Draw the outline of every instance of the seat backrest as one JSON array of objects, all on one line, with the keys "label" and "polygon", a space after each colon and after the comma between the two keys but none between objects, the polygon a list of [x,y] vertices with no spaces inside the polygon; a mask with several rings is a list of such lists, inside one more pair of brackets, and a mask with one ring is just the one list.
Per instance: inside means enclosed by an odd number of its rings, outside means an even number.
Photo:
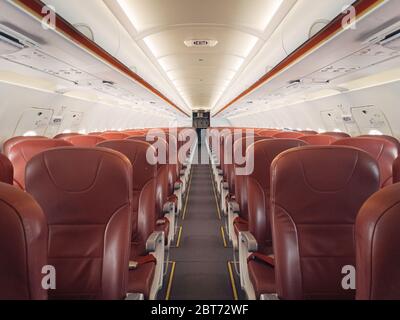
[{"label": "seat backrest", "polygon": [[43,288],[42,283],[43,275],[42,270],[47,264],[47,223],[44,215],[41,209],[34,199],[28,194],[8,184],[0,183],[0,284],[0,300],[43,300],[47,299],[47,291]]},{"label": "seat backrest", "polygon": [[354,226],[358,211],[366,200],[379,189],[379,168],[376,160],[362,150],[344,146],[308,146],[284,152],[275,159],[271,167],[271,211],[275,265],[276,284],[279,297],[283,299],[354,299],[356,293],[342,286],[345,275],[341,272],[345,266],[355,266]]},{"label": "seat backrest", "polygon": [[43,136],[17,136],[6,140],[3,144],[3,152],[8,158],[9,156],[9,152],[10,150],[15,144],[25,140],[43,139],[47,139],[47,137]]},{"label": "seat backrest", "polygon": [[304,136],[304,134],[299,132],[291,132],[287,131],[285,132],[281,132],[274,135],[273,136],[274,138],[281,139],[297,139]]},{"label": "seat backrest", "polygon": [[92,135],[81,135],[77,136],[72,136],[64,139],[73,145],[79,147],[94,147],[98,144],[104,141],[106,141],[106,139],[100,136]]},{"label": "seat backrest", "polygon": [[248,146],[254,142],[256,137],[254,132],[243,130],[236,130],[228,135],[224,137],[225,141],[224,144],[225,152],[224,159],[225,157],[224,164],[224,171],[229,190],[231,194],[235,194],[235,162],[241,159],[236,159],[236,156],[240,156],[245,157],[245,153],[240,153],[241,150],[237,150],[238,152],[236,155],[235,150],[235,144],[237,140],[239,143],[244,142],[245,146],[242,147],[246,149],[246,144],[246,142]]},{"label": "seat backrest", "polygon": [[331,145],[335,145],[350,146],[355,147],[365,151],[371,155],[379,164],[380,172],[381,187],[384,187],[393,184],[393,164],[396,158],[399,156],[398,151],[396,144],[390,141],[384,139],[363,137],[363,138],[357,137],[359,138],[348,138],[336,141]]},{"label": "seat backrest", "polygon": [[313,130],[300,130],[302,131],[298,131],[298,132],[308,136],[315,135],[316,135],[319,133]]},{"label": "seat backrest", "polygon": [[320,133],[320,135],[326,135],[335,137],[339,139],[349,138],[352,137],[348,134],[343,132],[323,132],[325,133]]},{"label": "seat backrest", "polygon": [[14,169],[14,184],[21,188],[21,189],[25,189],[25,168],[28,161],[36,155],[48,149],[61,147],[72,146],[69,142],[59,139],[30,139],[28,140],[23,140],[17,143],[10,149],[8,157],[13,165]]},{"label": "seat backrest", "polygon": [[257,241],[258,245],[258,251],[267,253],[268,248],[272,247],[272,240],[270,216],[270,207],[269,203],[270,197],[270,170],[271,164],[276,157],[283,152],[289,149],[303,146],[307,144],[301,140],[293,139],[274,139],[258,141],[246,150],[246,161],[248,164],[253,156],[254,162],[254,171],[247,177],[248,219],[249,231],[253,234]]},{"label": "seat backrest", "polygon": [[82,135],[79,133],[60,133],[53,137],[53,139],[64,139],[70,137]]},{"label": "seat backrest", "polygon": [[125,139],[129,137],[129,135],[121,132],[107,132],[99,135],[101,137],[102,137],[107,140],[120,140]]},{"label": "seat backrest", "polygon": [[26,166],[26,190],[31,193],[42,208],[47,219],[49,231],[48,256],[49,264],[53,265],[57,271],[57,288],[49,293],[49,297],[57,299],[97,299],[112,300],[125,298],[127,290],[128,270],[132,217],[132,166],[129,160],[122,154],[106,148],[85,148],[68,147],[48,150],[32,158]]},{"label": "seat backrest", "polygon": [[108,148],[119,152],[125,155],[130,161],[132,165],[133,171],[132,208],[133,207],[131,247],[131,257],[145,255],[146,251],[146,242],[151,233],[155,230],[155,223],[156,219],[155,212],[155,190],[157,174],[157,164],[151,160],[147,159],[148,155],[154,155],[154,151],[148,153],[148,148],[153,148],[149,143],[140,141],[130,140],[115,140],[99,143],[98,147]]},{"label": "seat backrest", "polygon": [[271,138],[275,136],[277,134],[282,132],[278,130],[273,130],[263,129],[261,130],[257,130],[256,133],[261,136],[266,137],[271,137]]},{"label": "seat backrest", "polygon": [[356,298],[362,300],[400,300],[400,257],[399,253],[400,239],[399,227],[400,223],[400,184],[394,184],[383,189],[371,196],[365,203],[358,214],[356,224],[356,285],[357,291]]},{"label": "seat backrest", "polygon": [[13,166],[11,162],[5,155],[1,154],[0,155],[0,182],[6,183],[12,185],[13,183],[14,170]]},{"label": "seat backrest", "polygon": [[359,137],[374,138],[381,139],[389,141],[395,144],[396,144],[399,154],[400,152],[400,141],[396,138],[392,136],[386,135],[362,135]]},{"label": "seat backrest", "polygon": [[[156,205],[156,220],[157,220],[163,217],[163,206],[167,201],[169,194],[169,168],[168,164],[163,161],[164,160],[161,155],[158,160],[157,167],[156,192],[155,207]],[[164,139],[155,137],[154,141],[148,141],[152,145],[156,143],[159,148],[156,150],[156,154],[158,157],[158,151],[163,152],[163,150],[168,150],[168,144]],[[133,136],[128,138],[127,140],[140,141],[147,141],[148,137],[144,136],[138,137]]]},{"label": "seat backrest", "polygon": [[[248,220],[247,191],[247,175],[236,174],[236,171],[242,168],[246,167],[246,162],[240,164],[239,161],[236,161],[232,172],[234,183],[233,189],[234,191],[236,202],[238,203],[240,211],[240,215],[244,220]],[[250,141],[254,143],[262,140],[273,139],[269,137],[264,137],[256,136],[251,138],[249,143],[248,138],[243,138],[235,141],[234,146],[234,154],[239,155],[245,159],[246,157],[246,151],[249,146],[250,148]]]},{"label": "seat backrest", "polygon": [[329,145],[338,140],[338,138],[333,136],[325,135],[311,135],[307,136],[301,137],[299,139],[303,141],[304,141],[310,145],[318,145],[322,146],[325,145]]},{"label": "seat backrest", "polygon": [[399,157],[394,161],[393,168],[393,183],[399,183],[400,181],[400,157]]}]

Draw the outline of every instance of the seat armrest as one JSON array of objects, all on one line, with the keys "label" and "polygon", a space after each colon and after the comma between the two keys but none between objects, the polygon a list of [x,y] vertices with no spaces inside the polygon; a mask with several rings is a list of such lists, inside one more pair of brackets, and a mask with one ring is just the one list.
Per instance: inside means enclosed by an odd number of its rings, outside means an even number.
[{"label": "seat armrest", "polygon": [[240,209],[239,205],[236,201],[232,200],[233,201],[229,201],[228,204],[230,209],[233,214],[238,214],[240,213]]},{"label": "seat armrest", "polygon": [[229,189],[229,185],[228,182],[223,182],[222,186],[224,190],[228,190]]},{"label": "seat armrest", "polygon": [[255,291],[249,275],[248,264],[248,258],[251,254],[253,252],[257,251],[258,246],[255,238],[250,232],[246,231],[239,233],[239,258],[240,278],[241,288],[245,291],[247,296],[249,300],[255,300],[257,299]]},{"label": "seat armrest", "polygon": [[175,192],[176,190],[180,190],[181,188],[181,183],[179,182],[175,182],[174,184],[174,188]]},{"label": "seat armrest", "polygon": [[258,250],[258,246],[257,241],[253,235],[248,231],[246,231],[240,233],[240,242],[244,244],[246,247],[248,252],[255,252]]},{"label": "seat armrest", "polygon": [[155,252],[157,248],[157,245],[161,242],[162,244],[164,240],[164,236],[163,232],[157,231],[155,232],[153,232],[149,237],[146,242],[146,250],[148,253],[153,252]]},{"label": "seat armrest", "polygon": [[163,211],[164,215],[173,212],[175,208],[174,207],[174,203],[170,202],[166,202],[163,207]]},{"label": "seat armrest", "polygon": [[127,294],[124,300],[133,301],[145,300],[144,299],[144,295],[141,293],[127,293]]},{"label": "seat armrest", "polygon": [[218,174],[219,176],[223,176],[223,171],[220,169],[218,169]]},{"label": "seat armrest", "polygon": [[260,299],[261,300],[272,300],[270,301],[276,300],[280,300],[277,294],[261,294]]}]

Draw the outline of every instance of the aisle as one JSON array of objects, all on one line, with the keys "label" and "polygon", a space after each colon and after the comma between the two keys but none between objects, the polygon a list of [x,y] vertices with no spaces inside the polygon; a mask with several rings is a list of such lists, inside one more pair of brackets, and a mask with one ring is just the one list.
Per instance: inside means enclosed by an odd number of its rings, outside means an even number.
[{"label": "aisle", "polygon": [[237,299],[239,280],[231,274],[229,263],[232,258],[231,249],[226,242],[226,234],[221,230],[223,225],[216,202],[211,176],[210,166],[206,164],[193,165],[189,194],[179,223],[181,227],[180,236],[177,236],[177,248],[171,248],[171,256],[170,271],[165,279],[165,285],[161,297],[173,300],[232,300]]}]

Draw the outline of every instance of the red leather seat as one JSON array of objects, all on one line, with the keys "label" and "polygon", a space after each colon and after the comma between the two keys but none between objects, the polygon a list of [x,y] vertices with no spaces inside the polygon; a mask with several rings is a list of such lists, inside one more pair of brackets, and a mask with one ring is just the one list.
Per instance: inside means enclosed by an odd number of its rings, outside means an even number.
[{"label": "red leather seat", "polygon": [[335,137],[338,139],[350,138],[351,136],[349,134],[342,132],[323,132],[325,133],[320,133],[320,135],[326,135],[330,136]]},{"label": "red leather seat", "polygon": [[100,136],[92,135],[81,135],[77,136],[72,136],[64,139],[73,145],[79,147],[94,147],[98,144],[104,141],[106,141],[106,139]]},{"label": "red leather seat", "polygon": [[[271,197],[270,182],[271,179],[270,172],[271,165],[275,158],[283,152],[293,148],[305,146],[305,142],[295,139],[278,139],[270,140],[258,141],[247,150],[247,163],[253,156],[254,162],[254,170],[247,178],[248,210],[248,230],[253,235],[257,242],[257,254],[268,256],[273,253],[272,246],[272,240],[270,204],[270,195]],[[273,293],[276,291],[269,291],[273,286],[273,282],[264,281],[265,274],[271,273],[270,267],[255,259],[248,262],[248,271],[257,297],[264,293]],[[267,286],[260,286],[264,284]]]},{"label": "red leather seat", "polygon": [[268,130],[262,129],[264,130],[257,130],[256,132],[259,136],[266,137],[271,137],[271,139],[275,135],[282,132],[283,131],[275,130]]},{"label": "red leather seat", "polygon": [[72,146],[69,142],[59,139],[31,139],[27,140],[23,140],[15,144],[9,151],[9,158],[14,168],[14,184],[21,188],[21,189],[25,189],[25,168],[28,161],[36,155],[48,149],[61,147]]},{"label": "red leather seat", "polygon": [[[128,140],[114,140],[101,143],[97,146],[112,149],[125,155],[131,162],[133,169],[133,199],[132,204],[133,210],[130,261],[138,261],[146,259],[149,254],[146,250],[146,242],[149,237],[155,230],[155,190],[157,174],[157,164],[150,164],[146,157],[148,149],[153,147],[149,143],[140,141]],[[133,292],[144,293],[145,299],[149,299],[155,273],[156,261],[148,260],[146,263],[138,265],[136,269],[130,270],[129,275],[129,283],[128,288],[129,292]]]},{"label": "red leather seat", "polygon": [[361,209],[357,217],[356,226],[356,282],[357,292],[356,297],[360,300],[400,300],[400,257],[399,253],[400,239],[399,227],[400,223],[400,184],[396,184],[382,189],[367,200]]},{"label": "red leather seat", "polygon": [[271,216],[272,220],[276,283],[278,296],[282,299],[298,300],[303,299],[354,299],[355,290],[345,290],[342,286],[343,277],[342,270],[345,265],[355,266],[355,253],[354,230],[356,217],[363,203],[375,192],[379,189],[379,170],[377,162],[367,153],[356,148],[336,146],[317,147],[313,146],[290,150],[278,156],[271,165]]},{"label": "red leather seat", "polygon": [[108,133],[103,133],[99,135],[101,137],[107,140],[120,140],[125,139],[129,137],[129,135],[121,132],[106,132]]},{"label": "red leather seat", "polygon": [[[166,243],[168,247],[171,237],[170,228],[174,228],[171,224],[170,220],[165,217],[166,211],[164,206],[168,203],[169,194],[168,196],[169,188],[169,166],[166,162],[166,158],[168,157],[168,145],[165,140],[157,137],[154,141],[157,145],[156,155],[158,156],[157,171],[155,198],[156,215],[155,216],[156,230],[164,232],[166,239]],[[148,137],[133,136],[128,138],[127,140],[140,141],[146,142],[152,144],[152,142],[147,141]]]},{"label": "red leather seat", "polygon": [[393,166],[393,183],[399,183],[400,181],[400,157],[399,157],[394,161]]},{"label": "red leather seat", "polygon": [[349,138],[340,140],[333,143],[333,145],[352,146],[360,149],[365,151],[377,160],[380,169],[380,173],[381,187],[384,187],[393,184],[393,164],[396,158],[399,156],[398,151],[396,144],[387,140],[378,138],[369,138],[365,137],[363,138]]},{"label": "red leather seat", "polygon": [[274,135],[273,134],[273,138],[280,139],[298,139],[304,136],[304,134],[299,132],[291,132],[287,131],[285,132],[281,132]]},{"label": "red leather seat", "polygon": [[361,135],[360,137],[374,138],[386,140],[391,142],[397,145],[399,152],[400,154],[400,141],[396,138],[392,136],[386,135]]},{"label": "red leather seat", "polygon": [[9,156],[9,152],[10,150],[15,144],[25,140],[43,139],[47,139],[47,137],[41,136],[17,136],[6,140],[3,144],[3,152],[8,158]]},{"label": "red leather seat", "polygon": [[49,264],[53,265],[57,272],[57,289],[49,291],[49,299],[102,299],[106,300],[123,299],[127,296],[128,271],[132,218],[132,166],[128,159],[120,153],[104,148],[83,148],[67,147],[48,150],[37,155],[28,162],[26,170],[26,190],[31,193],[42,208],[47,219],[49,231],[48,256]]},{"label": "red leather seat", "polygon": [[[248,230],[252,233],[258,242],[260,252],[265,253],[270,252],[272,238],[270,229],[269,212],[270,184],[270,167],[273,160],[281,153],[289,149],[306,145],[305,142],[295,139],[264,139],[257,141],[246,150],[246,163],[250,163],[253,157],[254,169],[248,176],[244,176],[245,184],[239,192],[239,197],[241,197],[244,216],[241,212],[241,219],[234,224],[242,223],[247,220],[247,226]],[[243,204],[247,204],[247,219],[246,218],[246,211]]]},{"label": "red leather seat", "polygon": [[312,135],[308,136],[300,137],[299,139],[305,142],[310,145],[318,145],[322,146],[325,145],[329,145],[338,140],[338,138],[333,136],[325,135]]},{"label": "red leather seat", "polygon": [[298,132],[308,136],[317,135],[318,135],[318,132],[317,132],[313,130],[301,130],[303,131],[298,131]]},{"label": "red leather seat", "polygon": [[76,136],[80,136],[82,134],[76,133],[60,133],[62,134],[58,134],[52,138],[55,139],[61,139],[65,140],[65,138]]},{"label": "red leather seat", "polygon": [[11,162],[5,155],[1,154],[0,155],[0,182],[6,183],[12,185],[13,183],[14,170],[13,166]]},{"label": "red leather seat", "polygon": [[[235,161],[229,173],[231,188],[233,192],[228,201],[228,224],[229,236],[235,250],[237,250],[238,246],[237,238],[240,232],[248,230],[247,189],[247,175],[243,172],[246,168],[246,161]],[[254,137],[247,137],[236,140],[233,147],[235,159],[246,158],[246,149],[253,143],[263,140],[271,139],[273,138],[256,136]]]},{"label": "red leather seat", "polygon": [[8,184],[0,183],[0,284],[0,300],[43,300],[47,299],[47,292],[42,286],[42,280],[44,276],[42,273],[42,268],[47,265],[47,237],[48,235],[46,219],[41,209],[34,199],[28,194]]}]

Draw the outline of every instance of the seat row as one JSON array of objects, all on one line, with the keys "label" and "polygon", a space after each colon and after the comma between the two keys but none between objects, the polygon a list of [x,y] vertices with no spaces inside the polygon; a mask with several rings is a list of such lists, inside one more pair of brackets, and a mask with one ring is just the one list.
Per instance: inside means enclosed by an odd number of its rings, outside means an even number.
[{"label": "seat row", "polygon": [[[15,169],[14,179],[9,175],[0,186],[0,198],[3,204],[0,226],[1,241],[0,256],[0,298],[5,299],[133,299],[155,299],[163,283],[169,247],[175,236],[177,219],[184,194],[182,189],[190,170],[193,144],[185,152],[185,161],[170,161],[170,153],[164,156],[163,152],[177,152],[185,146],[179,141],[179,137],[162,130],[148,132],[129,133],[128,138],[119,133],[110,133],[98,135],[70,135],[55,139],[37,138],[14,138],[4,144],[3,149],[11,161],[5,156],[1,157],[10,170]],[[55,269],[55,285],[43,285],[44,271]],[[12,180],[17,181],[16,186],[11,186]]]},{"label": "seat row", "polygon": [[[378,136],[367,136],[352,138],[336,133],[306,135],[296,132],[278,132],[272,130],[250,131],[225,128],[210,131],[207,141],[221,208],[225,216],[226,226],[234,251],[233,255],[242,286],[249,299],[269,299],[278,297],[282,299],[354,299],[357,277],[357,298],[400,298],[399,280],[384,294],[364,291],[366,287],[376,286],[382,288],[381,278],[389,277],[384,274],[370,274],[374,271],[366,267],[375,263],[379,265],[380,271],[392,269],[389,265],[396,262],[396,257],[390,257],[387,253],[394,253],[395,244],[388,244],[389,238],[381,239],[384,233],[376,236],[384,242],[374,254],[364,248],[375,248],[375,235],[367,231],[379,225],[382,231],[390,224],[379,224],[377,217],[386,213],[382,210],[400,199],[400,195],[394,192],[400,188],[398,184],[392,186],[393,182],[398,182],[399,142],[392,137]],[[350,285],[346,285],[345,270],[354,270],[354,279],[350,277]],[[400,211],[393,208],[394,220],[399,219]],[[378,260],[380,254],[385,254],[384,265]],[[399,279],[399,273],[391,272],[392,279]],[[388,234],[398,239],[392,230]],[[370,283],[366,279],[366,275],[371,276]]]}]

